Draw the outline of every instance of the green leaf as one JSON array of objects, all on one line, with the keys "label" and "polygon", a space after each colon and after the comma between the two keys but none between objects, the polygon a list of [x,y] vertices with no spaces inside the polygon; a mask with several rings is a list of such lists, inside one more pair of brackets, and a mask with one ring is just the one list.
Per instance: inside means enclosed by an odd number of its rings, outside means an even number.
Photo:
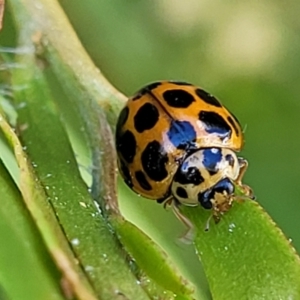
[{"label": "green leaf", "polygon": [[61,281],[64,282],[65,289],[64,290],[66,294],[71,295],[75,294],[80,299],[94,299],[88,282],[82,275],[82,271],[74,261],[74,258],[62,231],[60,226],[57,221],[43,186],[37,177],[36,177],[28,158],[25,154],[19,140],[14,131],[5,120],[3,116],[0,115],[0,127],[6,138],[13,150],[19,167],[20,173],[19,187],[23,197],[23,199],[28,209],[34,218],[37,226],[40,231],[48,249],[55,261],[57,267],[62,273],[62,277]]},{"label": "green leaf", "polygon": [[153,241],[133,224],[119,217],[113,217],[111,220],[119,236],[121,242],[132,256],[140,268],[151,278],[155,280],[165,289],[171,291],[178,296],[186,297],[189,299],[193,292],[193,288],[190,283],[185,280],[180,274],[166,253],[163,252]]},{"label": "green leaf", "polygon": [[[197,231],[195,247],[206,273],[214,299],[273,299],[278,296],[284,299],[299,298],[299,258],[277,227],[255,202],[247,201],[243,204],[237,204],[227,213],[218,225],[211,224],[209,233],[203,230],[209,214],[200,208],[181,208],[195,225]],[[93,165],[102,168],[93,168],[94,189],[92,194],[102,205],[102,212],[106,216],[105,204],[110,204],[110,213],[119,213],[116,200],[115,181],[116,175],[114,171],[115,163],[112,133],[115,127],[117,115],[126,98],[112,87],[95,67],[85,52],[55,1],[11,0],[24,42],[34,38],[37,47],[46,50],[43,54],[69,97],[79,100],[73,102],[85,123],[87,139],[92,150]],[[75,206],[65,206],[61,209],[55,201],[54,187],[59,186],[61,180],[70,184],[71,191],[59,194],[59,199],[64,205],[71,197],[77,204],[81,202],[79,195],[83,196],[88,213],[94,213],[94,205],[76,171],[76,163],[69,145],[65,141],[67,139],[60,127],[55,110],[51,105],[44,110],[38,106],[38,97],[31,99],[32,95],[19,93],[19,102],[25,97],[33,101],[34,109],[26,108],[20,112],[22,122],[26,130],[20,134],[28,147],[28,152],[37,165],[36,171],[40,177],[47,193],[54,205],[60,220],[70,241],[77,237],[68,221],[66,210],[72,212],[77,211]],[[156,269],[151,267],[149,257],[144,260],[134,244],[135,240],[141,239],[148,252],[158,256],[154,262],[158,262],[162,258],[148,240],[142,238],[140,233],[128,223],[120,221],[115,226],[129,252],[136,256],[140,263],[153,277],[157,277]],[[84,251],[89,251],[81,243],[85,243],[86,234],[94,234],[93,242],[97,243],[98,239],[93,229],[87,226],[91,232],[87,232],[80,227],[80,247],[72,247],[84,267],[90,258]],[[166,280],[165,285],[172,290],[175,282],[179,284],[180,294],[182,282],[175,276],[173,281]],[[45,85],[34,87],[41,99],[52,98],[44,95]],[[75,220],[81,226],[89,225],[90,219],[81,217]],[[46,162],[40,151],[44,149],[46,144],[50,160]],[[104,247],[105,237],[99,245],[99,252],[107,254]],[[68,145],[64,148],[57,147],[55,138],[58,134],[60,145]],[[30,147],[31,142],[42,147],[37,153],[34,146]],[[52,174],[53,167],[56,178],[47,178],[47,174]],[[108,282],[112,281],[117,273],[107,277]],[[33,22],[33,26],[24,26],[29,20]],[[57,158],[59,154],[58,165],[52,165]],[[126,242],[126,227],[130,233]],[[111,255],[111,261],[120,255]],[[51,118],[44,114],[52,111]],[[174,275],[168,268],[165,272]],[[31,75],[40,73],[36,69]],[[65,166],[67,159],[71,167]],[[95,256],[95,249],[89,253]],[[49,120],[55,119],[54,126]],[[106,229],[103,224],[103,231],[106,235]],[[111,127],[107,127],[106,118]],[[106,223],[99,216],[100,222]],[[95,105],[97,101],[101,109]],[[167,262],[161,260],[162,265]]]},{"label": "green leaf", "polygon": [[[52,299],[54,300],[65,299],[61,293],[60,280],[60,275],[54,264],[53,264],[40,235],[36,228],[34,223],[25,207],[20,194],[12,179],[0,161],[0,192],[1,196],[0,217],[0,239],[2,242],[0,256],[0,282],[2,287],[0,293],[0,299],[18,299],[22,300],[27,299]],[[43,278],[37,286],[37,278]],[[26,280],[24,280],[24,273],[26,269]]]},{"label": "green leaf", "polygon": [[[36,173],[47,196],[47,200],[51,203],[76,256],[94,287],[98,296],[104,299],[112,299],[122,294],[129,298],[147,299],[147,292],[151,298],[172,299],[175,292],[169,292],[153,285],[148,285],[148,280],[144,280],[142,285],[138,284],[125,259],[123,251],[107,226],[107,221],[103,218],[89,193],[88,188],[82,180],[79,173],[76,161],[67,136],[61,123],[51,94],[40,69],[36,66],[34,57],[29,54],[18,56],[18,62],[26,66],[26,70],[12,70],[14,86],[26,86],[25,89],[17,90],[14,95],[17,102],[19,131],[20,137],[28,155],[32,161]],[[110,132],[104,131],[110,128],[105,123],[105,118],[101,118],[101,112],[93,102],[88,105],[79,103],[87,98],[74,101],[79,107],[86,106],[86,110],[84,110],[83,119],[89,120],[87,128],[97,132],[96,141],[104,142],[94,151],[99,153],[99,147],[103,150],[102,155],[106,158],[102,166],[102,172],[106,175],[103,181],[99,183],[101,189],[108,192],[105,196],[109,198],[110,190],[114,191],[115,171],[115,163],[109,163],[116,160],[114,155],[111,160],[107,159],[115,152],[109,150],[108,144]],[[21,34],[21,46],[28,44],[28,39],[23,39]],[[56,95],[58,103],[64,101],[63,97]],[[107,175],[105,171],[106,164],[108,169],[113,167]],[[107,187],[102,187],[107,180]],[[137,236],[137,229],[134,234]],[[146,293],[142,288],[147,289]]]},{"label": "green leaf", "polygon": [[[18,107],[18,117],[19,135],[30,159],[42,191],[39,197],[40,202],[37,204],[37,196],[33,197],[33,191],[27,187],[33,186],[33,182],[22,179],[20,183],[22,192],[29,205],[38,205],[38,209],[43,211],[50,203],[54,210],[59,224],[62,228],[79,263],[84,272],[84,274],[77,268],[76,272],[84,283],[83,279],[92,283],[97,295],[104,299],[112,299],[122,294],[130,298],[136,296],[142,299],[148,299],[147,295],[136,282],[136,278],[132,275],[122,252],[100,212],[90,195],[87,187],[81,178],[71,146],[62,126],[52,101],[50,93],[41,72],[30,55],[18,56],[20,63],[26,65],[26,70],[16,70],[12,72],[14,85],[26,85],[25,89],[15,92],[14,96]],[[51,230],[57,220],[48,220],[44,227],[40,229],[55,260],[56,264],[68,275],[67,271],[61,263],[54,247],[61,247],[62,240],[56,240]],[[73,280],[75,273],[68,279],[74,292],[78,292],[77,279]],[[40,216],[31,208],[31,212],[39,224]],[[50,233],[52,240],[47,240]],[[81,294],[82,299],[86,299]]]},{"label": "green leaf", "polygon": [[[98,251],[104,255],[107,260],[106,265],[99,268],[99,273],[93,272],[91,280],[99,287],[98,293],[105,290],[104,286],[108,289],[111,284],[117,285],[117,278],[132,278],[128,275],[122,274],[121,267],[123,263],[111,257],[121,255],[117,251],[117,246],[110,248],[108,241],[112,233],[103,234],[90,244],[85,245],[84,241],[88,231],[91,240],[95,231],[95,239],[99,233],[93,228],[88,228],[89,220],[80,215],[76,218],[74,212],[78,205],[75,200],[78,195],[65,191],[66,182],[70,185],[71,178],[79,174],[73,154],[67,151],[69,146],[61,147],[66,144],[66,138],[61,130],[56,127],[60,120],[51,113],[51,104],[47,104],[47,89],[43,84],[40,88],[37,84],[36,88],[37,100],[32,97],[35,93],[26,90],[16,93],[16,97],[20,102],[28,99],[25,106],[18,111],[20,125],[26,124],[25,130],[21,130],[20,134],[28,152],[36,167],[36,171],[45,187],[47,187],[47,192],[68,238],[72,242],[75,235],[80,244],[74,250],[84,266],[86,265],[85,258],[93,261],[87,265],[97,266],[97,257],[92,250],[98,244]],[[116,192],[115,187],[116,175],[115,171],[116,167],[112,134],[106,122],[105,117],[102,112],[96,104],[94,93],[90,85],[82,92],[82,85],[85,81],[82,76],[91,76],[88,72],[81,74],[81,82],[69,76],[70,71],[67,67],[69,60],[64,56],[55,56],[53,48],[46,42],[46,47],[49,51],[47,58],[52,59],[54,70],[59,69],[59,74],[66,83],[69,98],[73,98],[73,102],[78,109],[82,118],[86,123],[87,133],[94,155],[93,165],[97,166],[101,163],[100,177],[96,177],[95,185],[99,192],[93,193],[100,196],[104,215],[107,204],[111,207],[114,213],[119,213],[116,201]],[[163,287],[172,287],[170,284],[164,284],[169,280],[174,281],[171,296],[178,291],[184,293],[191,290],[181,283],[182,278],[170,267],[169,272],[165,278],[160,278]],[[149,240],[143,233],[138,234],[136,228],[125,222],[127,231],[126,236],[132,240],[132,236],[140,236],[141,241],[149,245]],[[143,280],[143,286],[153,298],[160,293],[163,298],[167,298],[168,291],[160,291],[160,287],[147,286],[148,280]],[[79,237],[78,228],[72,235],[73,228],[70,223],[70,211],[73,212],[73,222],[80,228],[84,228],[82,235]],[[156,258],[159,264],[165,258],[165,254],[156,247]],[[14,84],[24,84],[24,75],[19,74]],[[145,253],[148,258],[149,266],[156,263],[150,254]],[[81,185],[75,180],[71,185],[78,190]],[[38,79],[39,70],[35,70],[32,79]],[[27,61],[21,62],[28,67],[31,63],[26,55]],[[96,95],[107,99],[107,96],[102,92]],[[80,196],[87,193],[87,186],[85,190],[80,192]],[[95,203],[88,203],[87,207],[91,209]],[[66,198],[63,209],[59,204]],[[45,158],[44,148],[48,148],[46,160]],[[43,106],[39,103],[38,98],[43,99]],[[68,203],[67,199],[74,199],[74,203]],[[99,87],[103,86],[105,91],[106,85],[97,83]],[[57,104],[65,100],[56,99]],[[97,212],[90,211],[89,217]],[[108,267],[110,269],[103,273],[103,269]],[[28,82],[27,86],[33,86],[32,82]],[[57,179],[55,174],[59,174],[59,183]],[[86,257],[82,257],[82,253],[87,253]],[[140,266],[143,260],[137,260]],[[94,96],[90,100],[87,95]],[[119,282],[118,290],[122,289]],[[122,291],[123,295],[129,292]],[[102,198],[110,200],[105,202]],[[54,40],[56,44],[58,36]],[[52,165],[54,159],[56,164]],[[75,207],[70,205],[75,203]],[[114,261],[114,265],[109,264]],[[47,13],[52,10],[46,10]]]},{"label": "green leaf", "polygon": [[195,244],[199,258],[203,264],[212,293],[213,299],[300,299],[300,260],[294,249],[277,226],[256,202],[247,199],[244,203],[235,203],[232,209],[226,213],[218,224],[211,222],[209,231],[204,231],[205,223],[210,213],[205,211],[201,208],[192,208],[182,207],[182,211],[194,224],[197,229]]}]

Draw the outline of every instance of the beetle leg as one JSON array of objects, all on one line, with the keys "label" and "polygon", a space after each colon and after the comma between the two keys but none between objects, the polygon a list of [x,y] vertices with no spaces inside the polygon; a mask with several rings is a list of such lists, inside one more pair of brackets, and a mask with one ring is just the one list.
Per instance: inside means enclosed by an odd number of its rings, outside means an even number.
[{"label": "beetle leg", "polygon": [[180,222],[182,222],[185,226],[187,228],[185,233],[179,238],[180,240],[181,241],[187,244],[189,244],[193,242],[195,235],[195,228],[191,221],[184,215],[183,215],[179,209],[178,204],[174,199],[175,198],[168,198],[164,204],[164,207],[168,206],[167,205],[171,206],[172,210],[174,214]]},{"label": "beetle leg", "polygon": [[241,186],[243,186],[242,181],[243,178],[246,171],[248,167],[248,161],[246,159],[242,158],[239,157],[238,160],[240,168],[239,174],[236,180],[236,183]]},{"label": "beetle leg", "polygon": [[172,202],[174,202],[173,196],[170,196],[164,200],[163,201],[163,206],[166,210],[167,206],[172,206]]},{"label": "beetle leg", "polygon": [[[246,171],[248,167],[248,162],[246,159],[242,158],[239,157],[238,160],[240,168],[240,171],[238,176],[236,180],[235,179],[236,184],[242,188],[247,197],[248,200],[249,198],[253,200],[255,199],[255,197],[252,190],[248,185],[244,185],[242,182],[242,180]],[[241,201],[243,197],[238,197],[236,198],[241,198]]]}]

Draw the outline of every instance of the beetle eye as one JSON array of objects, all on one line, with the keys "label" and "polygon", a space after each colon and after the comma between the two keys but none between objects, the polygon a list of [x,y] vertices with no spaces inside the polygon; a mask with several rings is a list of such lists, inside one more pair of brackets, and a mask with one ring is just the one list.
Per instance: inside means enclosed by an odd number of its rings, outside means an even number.
[{"label": "beetle eye", "polygon": [[212,201],[215,197],[215,193],[230,195],[234,193],[234,186],[232,182],[227,178],[224,178],[211,188],[203,193],[199,193],[198,196],[198,200],[202,207],[206,209],[211,209],[213,205],[212,206]]},{"label": "beetle eye", "polygon": [[226,192],[228,196],[229,195],[233,194],[234,190],[234,186],[230,179],[226,178],[224,178],[215,185],[212,189],[215,192],[222,193]]},{"label": "beetle eye", "polygon": [[203,193],[199,193],[198,196],[198,200],[202,207],[206,209],[210,209],[212,208],[212,204],[211,200],[214,193],[211,189]]}]

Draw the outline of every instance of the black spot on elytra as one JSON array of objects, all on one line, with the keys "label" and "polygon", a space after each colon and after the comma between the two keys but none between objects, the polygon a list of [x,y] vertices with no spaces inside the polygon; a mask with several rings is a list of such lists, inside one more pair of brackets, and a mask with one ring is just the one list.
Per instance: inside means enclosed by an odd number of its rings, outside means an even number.
[{"label": "black spot on elytra", "polygon": [[139,99],[143,96],[141,93],[137,93],[130,99],[133,101],[135,101]]},{"label": "black spot on elytra", "polygon": [[202,162],[205,167],[211,176],[217,173],[219,169],[218,170],[217,165],[222,159],[222,154],[220,149],[218,148],[209,148],[203,150],[203,160]]},{"label": "black spot on elytra", "polygon": [[132,163],[135,155],[136,153],[136,141],[134,136],[132,132],[128,130],[124,132],[124,133],[117,137],[116,143],[116,147],[119,155],[120,153],[127,163]]},{"label": "black spot on elytra", "polygon": [[196,139],[196,133],[193,126],[188,122],[186,121],[178,121],[172,120],[169,130],[167,133],[168,138],[171,142],[176,148],[185,150],[192,149],[195,147],[194,143]]},{"label": "black spot on elytra", "polygon": [[208,104],[218,107],[220,107],[222,106],[220,102],[213,96],[202,89],[197,88],[195,91],[198,96],[205,102]]},{"label": "black spot on elytra", "polygon": [[158,110],[153,104],[149,103],[146,103],[142,106],[141,106],[134,117],[134,125],[136,130],[140,133],[141,133],[146,130],[148,130],[154,127],[157,122],[159,118],[159,114]]},{"label": "black spot on elytra", "polygon": [[185,189],[181,187],[178,187],[176,190],[176,195],[181,198],[187,199],[188,197],[188,195]]},{"label": "black spot on elytra", "polygon": [[132,97],[133,102],[134,101],[137,100],[142,96],[150,92],[157,87],[163,83],[161,82],[157,81],[159,82],[154,82],[149,84],[138,91],[135,96]]},{"label": "black spot on elytra", "polygon": [[225,157],[225,160],[229,162],[228,163],[232,168],[234,165],[234,163],[235,161],[232,155],[231,154],[227,154]]},{"label": "black spot on elytra", "polygon": [[145,90],[147,90],[149,92],[161,85],[163,83],[160,81],[156,82],[154,82],[147,85],[144,89]]},{"label": "black spot on elytra", "polygon": [[121,133],[122,129],[128,118],[129,113],[129,109],[126,105],[121,111],[118,118],[116,129],[116,135],[117,139],[118,137]]},{"label": "black spot on elytra", "polygon": [[143,152],[141,156],[141,160],[143,168],[148,177],[155,181],[161,181],[167,177],[168,173],[166,169],[166,165],[168,162],[168,158],[167,154],[158,141],[151,141],[147,146]]},{"label": "black spot on elytra", "polygon": [[147,191],[151,190],[152,188],[148,181],[147,180],[144,173],[142,171],[139,171],[135,172],[135,175],[136,179],[142,188]]},{"label": "black spot on elytra", "polygon": [[199,170],[195,167],[188,167],[188,163],[183,163],[181,167],[180,167],[175,175],[174,179],[175,181],[180,183],[181,184],[187,184],[200,185],[203,181],[204,183],[204,179],[201,174]]},{"label": "black spot on elytra", "polygon": [[236,116],[232,114],[233,119],[235,120],[239,127],[241,126],[239,121],[236,117]]},{"label": "black spot on elytra", "polygon": [[206,111],[201,111],[199,114],[199,120],[201,120],[205,126],[205,130],[209,133],[215,133],[221,137],[223,139],[231,136],[231,129],[230,127],[222,117],[218,114],[214,112]]},{"label": "black spot on elytra", "polygon": [[171,81],[173,80],[169,81],[170,83],[182,86],[191,86],[192,84],[186,82],[180,81]]},{"label": "black spot on elytra", "polygon": [[122,127],[126,122],[129,114],[129,110],[128,106],[126,106],[121,110],[118,120],[118,127]]},{"label": "black spot on elytra", "polygon": [[162,95],[164,99],[167,103],[169,106],[177,108],[186,108],[190,106],[195,100],[193,96],[189,93],[181,89],[172,89],[174,90],[169,90],[165,91]]},{"label": "black spot on elytra", "polygon": [[239,130],[236,124],[230,115],[229,117],[228,115],[227,121],[228,119],[228,121],[232,126],[237,136],[239,136]]},{"label": "black spot on elytra", "polygon": [[120,160],[119,163],[120,170],[123,176],[124,181],[131,189],[133,186],[131,176],[128,168],[122,160]]}]

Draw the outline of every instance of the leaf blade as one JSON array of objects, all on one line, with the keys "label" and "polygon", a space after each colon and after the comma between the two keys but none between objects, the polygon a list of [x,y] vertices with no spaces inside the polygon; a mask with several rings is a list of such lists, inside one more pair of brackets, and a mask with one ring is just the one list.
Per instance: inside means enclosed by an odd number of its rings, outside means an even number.
[{"label": "leaf blade", "polygon": [[[60,274],[53,264],[41,238],[28,212],[23,204],[21,196],[17,188],[2,163],[0,161],[0,191],[1,195],[0,218],[0,240],[6,242],[1,245],[0,260],[0,281],[6,294],[12,299],[45,299],[61,300],[66,298],[62,294],[60,284]],[[26,281],[23,280],[23,273],[19,270],[26,270]],[[36,284],[36,278],[43,278],[39,285]]]},{"label": "leaf blade", "polygon": [[249,297],[246,299],[290,299],[298,299],[300,295],[300,259],[281,231],[257,203],[250,200],[240,204],[235,203],[234,207],[227,213],[223,217],[219,224],[211,224],[209,232],[204,231],[205,218],[209,215],[200,208],[190,208],[182,207],[182,211],[195,225],[198,229],[195,241],[197,252],[203,264],[214,299],[245,299],[242,297]]}]

